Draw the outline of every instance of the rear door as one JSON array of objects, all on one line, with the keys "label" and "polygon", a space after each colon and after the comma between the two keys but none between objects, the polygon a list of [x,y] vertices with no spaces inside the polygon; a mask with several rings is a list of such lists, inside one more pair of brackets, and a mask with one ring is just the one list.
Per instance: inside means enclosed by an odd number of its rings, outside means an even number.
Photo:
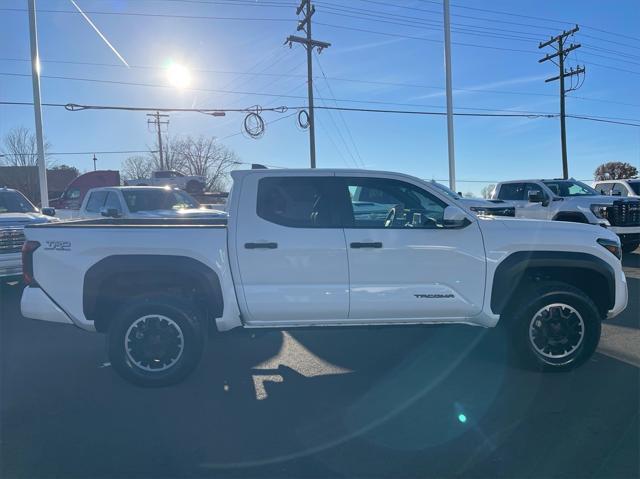
[{"label": "rear door", "polygon": [[316,320],[344,320],[348,317],[349,297],[348,261],[344,234],[340,222],[340,209],[336,204],[335,180],[333,175],[321,176],[312,175],[278,176],[271,174],[252,174],[245,177],[242,182],[238,207],[241,219],[235,224],[235,254],[237,258],[241,292],[238,296],[246,321],[254,324],[285,323],[312,323]]},{"label": "rear door", "polygon": [[[480,313],[483,303],[486,264],[482,237],[476,218],[472,218],[467,226],[456,229],[444,228],[443,213],[447,203],[424,187],[401,179],[348,176],[338,173],[343,182],[345,202],[350,202],[344,220],[349,262],[350,284],[350,320],[413,321],[445,321],[471,317]],[[365,211],[357,204],[360,198],[367,198],[371,204]]]}]

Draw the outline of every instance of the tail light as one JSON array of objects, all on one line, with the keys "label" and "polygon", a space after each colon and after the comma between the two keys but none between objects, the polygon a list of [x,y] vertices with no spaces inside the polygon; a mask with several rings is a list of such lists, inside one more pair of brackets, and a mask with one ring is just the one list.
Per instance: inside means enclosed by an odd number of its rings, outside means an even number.
[{"label": "tail light", "polygon": [[30,285],[35,284],[33,269],[33,253],[42,245],[37,241],[25,241],[22,247],[22,258],[23,278],[25,285]]}]

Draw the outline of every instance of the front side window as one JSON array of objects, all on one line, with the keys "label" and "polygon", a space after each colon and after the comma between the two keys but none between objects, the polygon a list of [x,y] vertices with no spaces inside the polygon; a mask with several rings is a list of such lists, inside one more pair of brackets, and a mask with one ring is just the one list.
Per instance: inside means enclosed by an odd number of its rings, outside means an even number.
[{"label": "front side window", "polygon": [[422,189],[409,183],[393,179],[363,178],[346,178],[347,186],[351,200],[351,216],[346,218],[346,227],[361,228],[438,228],[444,226],[444,210],[447,205],[439,199]]},{"label": "front side window", "polygon": [[76,200],[80,198],[80,190],[76,188],[72,189],[70,189],[66,191],[65,196],[66,199],[72,200]]},{"label": "front side window", "polygon": [[530,193],[532,194],[536,193],[537,194],[542,194],[546,199],[547,195],[544,191],[541,186],[535,183],[527,183],[525,184],[524,195],[525,199],[528,199]]},{"label": "front side window", "polygon": [[104,207],[108,209],[114,209],[120,212],[121,210],[120,200],[115,192],[109,192],[107,197],[106,200]]},{"label": "front side window", "polygon": [[171,176],[171,172],[165,171],[158,171],[155,173],[155,177],[158,178],[170,178]]},{"label": "front side window", "polygon": [[332,184],[333,178],[327,177],[268,177],[260,179],[258,184],[257,205],[257,215],[264,220],[283,226],[303,228],[331,228],[340,227],[340,206]]},{"label": "front side window", "polygon": [[525,189],[525,184],[521,183],[505,183],[500,186],[497,198],[501,200],[513,201],[526,200],[524,191]]},{"label": "front side window", "polygon": [[611,195],[612,187],[613,185],[610,183],[601,183],[596,185],[596,190],[599,194],[604,195]]},{"label": "front side window", "polygon": [[562,197],[588,196],[592,196],[600,194],[596,190],[581,182],[573,180],[548,180],[543,183],[556,195]]},{"label": "front side window", "polygon": [[34,213],[38,211],[29,200],[17,191],[0,191],[0,213]]},{"label": "front side window", "polygon": [[98,213],[104,205],[106,199],[107,193],[106,191],[98,191],[90,194],[89,199],[87,203],[86,210],[88,212]]},{"label": "front side window", "polygon": [[640,181],[631,181],[630,180],[629,185],[636,195],[640,195]]}]

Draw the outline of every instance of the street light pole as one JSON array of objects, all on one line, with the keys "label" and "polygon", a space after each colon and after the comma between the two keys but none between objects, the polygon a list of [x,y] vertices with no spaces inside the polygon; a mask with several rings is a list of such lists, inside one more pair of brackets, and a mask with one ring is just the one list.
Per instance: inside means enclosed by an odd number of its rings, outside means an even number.
[{"label": "street light pole", "polygon": [[42,207],[49,207],[48,196],[47,177],[44,147],[42,117],[40,87],[40,66],[37,35],[36,12],[35,0],[28,0],[29,23],[30,33],[30,42],[32,73],[33,93],[35,120],[36,137],[37,147],[37,160],[39,176],[40,202]]},{"label": "street light pole", "polygon": [[447,117],[448,149],[449,171],[449,186],[451,190],[456,191],[455,174],[455,161],[454,138],[453,110],[452,91],[451,56],[450,21],[449,0],[443,0],[444,24],[445,67],[446,81],[446,95]]}]

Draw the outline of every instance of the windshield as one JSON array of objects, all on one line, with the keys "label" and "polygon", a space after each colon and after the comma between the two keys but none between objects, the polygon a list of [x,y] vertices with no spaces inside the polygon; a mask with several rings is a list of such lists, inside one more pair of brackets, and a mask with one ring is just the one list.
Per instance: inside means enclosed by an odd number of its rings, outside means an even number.
[{"label": "windshield", "polygon": [[581,182],[573,180],[552,180],[543,182],[556,196],[565,197],[589,196],[600,195],[596,190]]},{"label": "windshield", "polygon": [[634,182],[629,181],[628,183],[629,185],[636,195],[640,195],[640,181],[632,181]]},{"label": "windshield", "polygon": [[38,212],[34,205],[25,197],[20,193],[16,191],[0,191],[0,213],[34,213]]},{"label": "windshield", "polygon": [[461,199],[460,195],[459,195],[455,192],[446,186],[435,181],[432,181],[430,185],[434,186],[451,198],[457,200]]},{"label": "windshield", "polygon": [[150,211],[161,210],[176,210],[188,208],[199,208],[199,203],[189,195],[181,191],[175,190],[153,189],[144,189],[139,190],[123,190],[122,192],[130,212]]}]

